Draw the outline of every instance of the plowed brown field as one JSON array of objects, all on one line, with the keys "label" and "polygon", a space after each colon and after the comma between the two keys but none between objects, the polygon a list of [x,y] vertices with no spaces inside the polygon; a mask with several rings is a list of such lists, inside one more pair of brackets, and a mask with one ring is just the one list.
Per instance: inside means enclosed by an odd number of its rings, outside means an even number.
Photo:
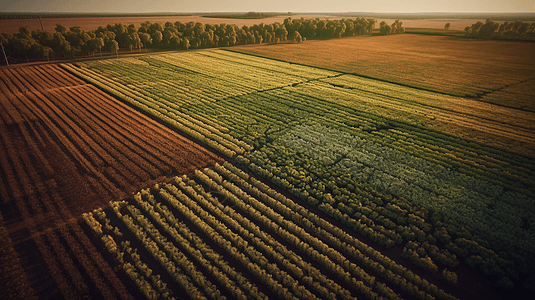
[{"label": "plowed brown field", "polygon": [[[43,195],[53,190],[61,196],[64,202],[56,204],[75,216],[113,200],[124,198],[130,193],[172,174],[182,174],[207,165],[218,159],[215,155],[109,96],[93,86],[89,85],[53,65],[0,70],[0,125],[1,131],[0,158],[2,162],[1,177],[2,203],[7,204],[24,200],[26,206],[33,201],[42,202]],[[45,209],[42,214],[37,207],[47,203],[36,203],[36,207],[29,212],[42,220],[44,224],[54,216],[53,210]]]},{"label": "plowed brown field", "polygon": [[220,160],[216,155],[136,111],[54,65],[0,69],[0,209],[3,222],[0,217],[0,282],[0,289],[9,285],[4,279],[13,281],[13,285],[25,288],[11,293],[22,298],[34,293],[26,288],[31,286],[37,295],[62,295],[65,299],[86,294],[97,297],[130,299],[129,294],[108,264],[85,235],[77,221],[84,212],[107,205],[108,201],[123,199],[133,192],[161,181],[166,181],[169,176],[192,172]]}]

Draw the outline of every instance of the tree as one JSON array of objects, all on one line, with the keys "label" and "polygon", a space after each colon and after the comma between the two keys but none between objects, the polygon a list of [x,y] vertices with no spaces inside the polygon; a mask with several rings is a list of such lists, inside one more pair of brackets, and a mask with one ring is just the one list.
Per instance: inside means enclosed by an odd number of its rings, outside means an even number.
[{"label": "tree", "polygon": [[300,43],[301,41],[302,43],[302,38],[301,34],[297,31],[295,31],[294,34],[294,42]]},{"label": "tree", "polygon": [[152,40],[153,41],[149,33],[144,33],[139,36],[146,50],[147,46],[147,44],[152,44]]},{"label": "tree", "polygon": [[36,30],[32,32],[32,37],[40,44],[44,46],[47,46],[52,47],[53,45],[53,41],[54,37],[52,32],[39,30]]},{"label": "tree", "polygon": [[395,20],[395,21],[391,26],[391,33],[397,34],[406,32],[403,26],[403,22],[398,21],[400,20]]},{"label": "tree", "polygon": [[449,22],[445,24],[444,29],[449,30],[449,29],[451,25]]},{"label": "tree", "polygon": [[139,49],[140,53],[141,51],[142,43],[139,35],[137,32],[133,32],[127,36],[127,43],[130,50],[135,49]]},{"label": "tree", "polygon": [[465,36],[470,36],[472,33],[472,27],[466,26],[464,30],[465,32]]},{"label": "tree", "polygon": [[119,46],[117,41],[115,40],[112,40],[108,41],[108,47],[109,47],[111,52],[116,54],[116,55],[118,59],[118,54]]},{"label": "tree", "polygon": [[528,32],[529,27],[529,23],[524,23],[518,28],[518,32],[521,36],[523,35],[527,32]]},{"label": "tree", "polygon": [[201,44],[206,47],[212,46],[214,42],[213,39],[213,33],[210,29],[209,31],[204,31],[200,37],[201,41],[202,41]]},{"label": "tree", "polygon": [[91,42],[93,45],[95,49],[95,50],[99,51],[101,57],[102,57],[102,53],[101,49],[105,46],[103,38],[99,37],[96,37],[92,39]]},{"label": "tree", "polygon": [[504,32],[506,27],[507,27],[509,23],[507,22],[503,23],[499,26],[498,32],[500,36],[503,35]]},{"label": "tree", "polygon": [[30,29],[26,26],[21,26],[19,29],[19,34],[16,36],[18,37],[15,41],[14,47],[17,52],[20,53],[24,53],[24,54],[26,58],[26,62],[29,62],[28,56],[28,52],[36,43],[35,39],[32,37]]},{"label": "tree", "polygon": [[367,20],[368,22],[366,28],[368,33],[371,34],[373,29],[375,28],[376,20],[374,19],[369,19]]},{"label": "tree", "polygon": [[53,46],[54,44],[53,48],[56,53],[57,54],[62,53],[65,58],[67,54],[72,52],[70,44],[65,38],[62,33],[58,32],[56,32],[55,34],[54,32]]},{"label": "tree", "polygon": [[171,45],[172,45],[176,47],[174,48],[178,50],[178,48],[181,42],[181,40],[179,36],[175,34],[172,35],[174,36],[172,36],[170,41]]},{"label": "tree", "polygon": [[68,29],[64,26],[60,24],[56,24],[55,31],[60,33],[64,35],[66,34],[67,30]]},{"label": "tree", "polygon": [[111,31],[115,32],[116,36],[116,40],[117,40],[120,47],[127,47],[128,39],[128,30],[127,26],[126,26],[121,23],[116,23]]},{"label": "tree", "polygon": [[159,46],[159,44],[163,39],[163,37],[162,32],[157,30],[151,36],[153,41],[156,46]]},{"label": "tree", "polygon": [[49,46],[44,46],[38,45],[38,52],[40,56],[45,57],[46,57],[47,61],[49,61],[49,58],[50,56],[53,52],[52,48],[48,47]]},{"label": "tree", "polygon": [[194,48],[199,48],[201,46],[201,42],[200,38],[196,37],[195,36],[192,40],[191,38],[190,45]]},{"label": "tree", "polygon": [[153,23],[152,25],[151,23],[149,30],[146,32],[151,33],[155,33],[157,31],[163,32],[164,30],[164,29],[162,25],[158,23]]},{"label": "tree", "polygon": [[2,50],[5,60],[7,66],[9,66],[9,64],[7,56],[5,51],[4,44],[6,44],[8,43],[8,39],[4,37],[3,33],[1,36],[0,34],[0,46]]},{"label": "tree", "polygon": [[230,40],[228,36],[224,36],[221,40],[220,38],[219,44],[220,46],[225,47],[229,46],[230,42]]},{"label": "tree", "polygon": [[346,29],[346,25],[343,23],[336,25],[335,30],[334,36],[332,37],[341,38],[344,33]]},{"label": "tree", "polygon": [[286,28],[287,27],[281,26],[276,30],[275,35],[276,37],[280,38],[281,41],[285,41],[287,40],[288,32]]},{"label": "tree", "polygon": [[380,23],[380,34],[383,35],[387,35],[391,33],[392,29],[390,25],[386,24],[385,20]]},{"label": "tree", "polygon": [[174,24],[176,28],[179,32],[183,32],[186,26],[182,23],[180,21],[176,21]]},{"label": "tree", "polygon": [[291,17],[289,17],[283,20],[285,21],[283,22],[284,26],[286,29],[288,34],[292,35],[294,31],[293,23]]},{"label": "tree", "polygon": [[[494,22],[489,19],[487,19],[485,25],[480,22],[476,23],[477,26],[478,24],[477,36],[483,38],[491,38],[493,35],[495,31],[499,29],[499,23]],[[480,27],[478,23],[482,24]],[[474,36],[474,31],[473,34]]]},{"label": "tree", "polygon": [[190,46],[190,42],[189,39],[185,38],[182,39],[182,43],[183,47],[187,50],[186,51],[188,50]]},{"label": "tree", "polygon": [[267,32],[266,32],[264,40],[266,43],[272,42],[272,37],[271,33]]},{"label": "tree", "polygon": [[195,24],[194,29],[193,29],[196,35],[199,37],[205,32],[205,25],[199,22],[198,22],[196,23]]}]

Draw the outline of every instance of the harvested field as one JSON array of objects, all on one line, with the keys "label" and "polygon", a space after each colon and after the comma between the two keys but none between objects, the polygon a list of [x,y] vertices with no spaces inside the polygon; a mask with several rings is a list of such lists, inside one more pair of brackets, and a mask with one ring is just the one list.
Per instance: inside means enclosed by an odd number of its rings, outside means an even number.
[{"label": "harvested field", "polygon": [[[0,236],[8,254],[16,252],[36,294],[54,296],[61,295],[67,299],[74,295],[92,295],[97,297],[129,299],[129,295],[112,270],[85,235],[77,221],[83,212],[107,205],[110,200],[124,199],[133,192],[156,182],[167,181],[167,176],[191,172],[198,168],[210,165],[219,160],[216,155],[107,95],[98,89],[76,78],[55,65],[0,69],[0,186],[1,200],[0,207],[5,233]],[[58,286],[51,285],[52,277]]]},{"label": "harvested field", "polygon": [[[263,45],[245,46],[234,48],[238,51],[327,69],[362,75],[457,96],[479,96],[535,78],[535,44],[529,43],[498,41],[478,41],[447,37],[411,35],[406,34],[380,37],[355,37],[342,39],[334,43],[330,41],[309,41],[297,44]],[[514,98],[500,104],[506,106],[519,107]]]}]

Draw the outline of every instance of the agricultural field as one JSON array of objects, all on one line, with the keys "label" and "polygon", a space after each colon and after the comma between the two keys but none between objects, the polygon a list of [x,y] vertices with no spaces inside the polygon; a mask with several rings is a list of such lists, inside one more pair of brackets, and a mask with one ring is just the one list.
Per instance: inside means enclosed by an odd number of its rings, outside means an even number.
[{"label": "agricultural field", "polygon": [[[195,169],[220,161],[219,157],[162,125],[114,99],[97,88],[84,82],[56,65],[0,69],[0,205],[3,222],[2,230],[8,235],[2,235],[2,244],[13,244],[19,252],[22,267],[26,268],[36,294],[54,295],[59,290],[69,300],[74,295],[80,295],[91,289],[91,285],[79,283],[86,280],[97,284],[98,290],[104,294],[112,295],[115,283],[98,285],[104,276],[112,276],[113,272],[84,234],[77,221],[82,213],[107,205],[109,201],[126,198],[134,192],[149,185],[166,180],[170,174],[192,173]],[[58,269],[62,263],[79,290],[74,290]],[[49,290],[50,276],[58,283],[58,289]],[[108,277],[111,283],[118,280],[114,277]],[[82,264],[82,269],[75,262]]]},{"label": "agricultural field", "polygon": [[[174,53],[61,65],[68,71],[155,117],[188,136],[204,143],[262,178],[291,193],[295,200],[314,208],[357,235],[370,240],[370,244],[381,249],[391,249],[400,256],[404,265],[429,277],[438,276],[439,288],[469,279],[470,275],[455,271],[468,266],[478,270],[503,289],[529,282],[535,238],[534,199],[534,113],[466,98],[365,78],[352,74],[269,59],[223,50],[207,50],[185,53]],[[403,298],[410,297],[388,280],[384,284]],[[158,186],[153,193],[160,199],[162,186]],[[455,297],[463,298],[465,291],[456,293]],[[110,222],[122,217],[116,213]],[[205,176],[197,172],[196,177],[200,180]],[[140,213],[129,211],[132,218]],[[201,181],[205,189],[210,182]],[[145,205],[138,201],[137,210]]]},{"label": "agricultural field", "polygon": [[[13,34],[18,32],[20,26],[28,26],[31,30],[35,30],[43,28],[46,31],[54,31],[57,24],[61,24],[69,28],[73,26],[79,26],[84,30],[88,31],[97,29],[100,25],[104,27],[109,24],[121,23],[126,25],[133,24],[137,27],[142,23],[148,21],[152,23],[180,22],[184,23],[193,22],[198,22],[206,24],[234,24],[240,27],[245,26],[251,26],[262,23],[267,24],[271,24],[276,22],[283,24],[284,20],[289,15],[283,15],[257,19],[248,19],[244,18],[236,19],[196,16],[112,16],[73,18],[49,18],[42,16],[41,23],[38,18],[30,19],[0,19],[0,28],[2,28],[2,32]],[[450,22],[452,30],[464,30],[464,28],[478,21],[485,21],[476,19],[427,19],[403,20],[405,27],[426,28],[432,28],[443,29],[445,23]],[[315,18],[337,20],[344,18],[342,17],[329,16],[318,14],[310,15],[291,15],[292,19],[306,18],[304,19]],[[378,19],[377,25],[382,21],[392,24],[395,19]]]},{"label": "agricultural field", "polygon": [[[501,57],[494,48],[494,65],[481,59],[481,41],[464,41],[464,48],[455,43],[461,60],[470,58],[478,77],[465,76],[438,38],[407,35],[403,44],[398,36],[346,38],[329,44],[343,52],[336,55],[320,41],[310,42],[307,52],[300,44],[245,47],[169,53],[0,70],[2,143],[2,200],[0,226],[0,270],[12,295],[52,298],[243,299],[485,299],[516,298],[535,289],[535,249],[535,119],[528,81],[533,79],[529,48]],[[417,52],[419,59],[399,54],[398,61],[422,59],[433,72],[414,62],[414,70],[436,81],[433,87],[418,88],[414,82],[404,82],[393,59],[389,64],[363,67],[363,73],[355,72],[360,56],[342,54],[360,42],[408,51],[415,39],[437,49]],[[438,83],[438,55],[470,83],[453,76],[449,83]],[[511,76],[491,79],[490,69]],[[280,47],[296,47],[284,55]],[[389,55],[378,46],[375,55]],[[505,42],[519,48],[526,44]],[[390,80],[379,74],[393,74]]]},{"label": "agricultural field", "polygon": [[[523,43],[503,41],[475,41],[449,37],[413,35],[367,37],[342,39],[335,44],[328,41],[311,41],[301,44],[284,44],[269,46],[245,46],[233,49],[245,53],[328,69],[344,73],[355,74],[456,96],[467,96],[505,106],[535,111],[533,93],[529,93],[524,85],[532,86],[535,78],[535,62],[532,58],[535,54],[535,46],[531,43]],[[502,90],[508,91],[494,99],[491,94]],[[516,96],[523,93],[521,97]]]},{"label": "agricultural field", "polygon": [[451,295],[339,228],[229,163],[195,172],[195,180],[186,176],[178,177],[172,182],[141,191],[129,203],[117,201],[110,204],[111,208],[106,211],[99,209],[84,215],[84,219],[105,244],[107,249],[137,283],[142,293],[150,298],[167,297],[184,293],[195,299],[215,298],[260,299],[353,299],[357,297],[394,299],[419,298],[456,299]]}]

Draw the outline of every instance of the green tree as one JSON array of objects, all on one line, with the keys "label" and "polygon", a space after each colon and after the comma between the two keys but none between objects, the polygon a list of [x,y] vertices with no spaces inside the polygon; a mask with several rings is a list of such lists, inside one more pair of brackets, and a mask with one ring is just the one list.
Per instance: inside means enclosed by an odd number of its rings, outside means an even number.
[{"label": "green tree", "polygon": [[26,26],[21,26],[19,29],[19,34],[17,34],[17,38],[15,40],[14,48],[18,53],[22,53],[25,55],[26,61],[27,62],[29,62],[28,55],[28,53],[36,43],[35,39],[32,37],[30,29]]},{"label": "green tree", "polygon": [[205,31],[205,25],[199,22],[198,22],[195,24],[194,31],[196,35],[196,36],[200,37]]},{"label": "green tree", "polygon": [[273,40],[271,33],[267,32],[266,33],[264,39],[265,42],[268,43],[272,42],[272,38]]},{"label": "green tree", "polygon": [[451,25],[449,22],[444,25],[444,29],[449,30],[449,29]]},{"label": "green tree", "polygon": [[366,28],[368,33],[371,34],[373,29],[375,28],[376,20],[374,19],[369,19],[367,20],[368,22]]},{"label": "green tree", "polygon": [[506,22],[502,23],[499,27],[498,32],[500,36],[503,35],[504,32],[506,27],[508,26],[509,22]]},{"label": "green tree", "polygon": [[66,34],[67,30],[68,29],[64,26],[60,24],[56,24],[55,31],[60,33],[64,35]]},{"label": "green tree", "polygon": [[8,36],[4,35],[5,34],[0,34],[0,47],[2,51],[6,64],[7,65],[9,66],[9,62],[6,53],[6,49],[5,51],[4,45],[6,45],[9,43],[9,39]]},{"label": "green tree", "polygon": [[195,48],[199,48],[201,45],[201,39],[197,37],[194,37],[194,38],[190,40],[190,43],[191,47]]},{"label": "green tree", "polygon": [[114,26],[112,31],[116,34],[116,39],[120,47],[128,47],[127,42],[128,44],[128,30],[127,26],[126,26],[121,23],[116,23]]},{"label": "green tree", "polygon": [[67,54],[72,52],[70,44],[65,38],[62,33],[58,32],[56,32],[55,34],[54,32],[53,44],[53,48],[55,53],[57,54],[61,53],[66,58]]},{"label": "green tree", "polygon": [[190,46],[190,42],[189,39],[184,37],[183,39],[182,37],[182,44],[184,48],[185,50],[186,48],[186,52],[188,50]]},{"label": "green tree", "polygon": [[38,50],[39,56],[45,57],[47,60],[48,62],[50,56],[53,52],[52,48],[51,48],[47,46],[38,45]]},{"label": "green tree", "polygon": [[465,36],[470,36],[472,33],[472,27],[468,26],[466,26],[464,30],[465,32]]},{"label": "green tree", "polygon": [[157,30],[151,35],[153,42],[153,44],[157,46],[158,47],[160,43],[163,39],[163,37],[162,32]]},{"label": "green tree", "polygon": [[151,23],[149,30],[147,32],[152,34],[156,32],[157,31],[163,32],[164,30],[163,26],[161,24],[157,23],[153,23],[152,25]]},{"label": "green tree", "polygon": [[101,58],[102,56],[102,51],[101,51],[105,44],[104,43],[104,39],[101,37],[96,37],[92,39],[91,42],[96,51],[99,51]]},{"label": "green tree", "polygon": [[521,36],[528,32],[529,27],[529,23],[524,23],[518,28],[517,32],[518,30],[518,32]]},{"label": "green tree", "polygon": [[136,32],[134,32],[128,35],[128,41],[129,47],[132,51],[132,49],[138,49],[141,53],[141,49],[143,45],[140,38],[139,34]]},{"label": "green tree", "polygon": [[294,42],[300,43],[301,41],[302,43],[302,38],[301,34],[297,31],[295,31],[294,34]]},{"label": "green tree", "polygon": [[173,35],[170,40],[170,44],[176,48],[174,49],[178,49],[179,46],[181,42],[181,38],[178,35],[174,34]]},{"label": "green tree", "polygon": [[118,59],[118,54],[119,46],[117,41],[115,40],[112,40],[108,41],[108,47],[109,47],[111,52],[116,54],[116,55]]},{"label": "green tree", "polygon": [[146,50],[147,47],[147,44],[152,44],[153,41],[149,33],[141,33],[143,34],[139,35],[140,38]]},{"label": "green tree", "polygon": [[380,24],[380,34],[383,35],[387,35],[391,33],[392,29],[393,28],[384,21],[383,20]]},{"label": "green tree", "polygon": [[36,30],[32,32],[32,37],[40,44],[44,46],[47,46],[52,47],[54,37],[52,32],[39,30]]},{"label": "green tree", "polygon": [[395,21],[391,26],[391,33],[397,34],[406,32],[403,26],[403,22],[398,21],[400,20],[395,20]]},{"label": "green tree", "polygon": [[275,33],[276,35],[276,37],[280,38],[281,41],[285,41],[287,40],[288,32],[286,28],[287,27],[282,26],[278,28]]}]

